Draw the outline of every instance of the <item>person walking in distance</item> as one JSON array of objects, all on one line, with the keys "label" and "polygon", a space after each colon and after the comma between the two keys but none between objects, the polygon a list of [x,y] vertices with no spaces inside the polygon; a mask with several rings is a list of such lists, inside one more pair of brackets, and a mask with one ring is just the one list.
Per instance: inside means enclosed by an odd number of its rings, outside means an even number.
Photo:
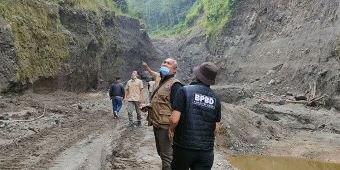
[{"label": "person walking in distance", "polygon": [[152,76],[151,81],[148,82],[148,89],[149,97],[149,101],[151,101],[151,97],[154,90],[155,82],[153,77]]},{"label": "person walking in distance", "polygon": [[154,91],[152,97],[151,95],[151,100],[150,104],[151,108],[148,111],[148,119],[149,125],[153,127],[157,152],[160,157],[162,161],[162,170],[171,170],[171,163],[173,151],[172,150],[172,144],[168,137],[168,131],[170,123],[169,118],[172,111],[172,104],[174,101],[174,97],[176,93],[182,86],[179,80],[174,77],[176,73],[177,67],[177,61],[171,58],[167,58],[162,62],[160,70],[160,75],[161,79],[158,86]]},{"label": "person walking in distance", "polygon": [[188,170],[189,168],[192,170],[210,170],[212,167],[214,159],[214,154],[213,152],[215,136],[220,130],[221,110],[221,104],[219,99],[210,87],[210,85],[214,85],[218,69],[216,65],[210,62],[206,62],[194,68],[194,73],[196,80],[189,85],[181,88],[177,93],[174,99],[173,110],[170,118],[169,139],[173,141],[173,159],[170,167],[174,170]]},{"label": "person walking in distance", "polygon": [[133,112],[136,111],[137,115],[137,121],[135,124],[136,126],[140,126],[141,124],[141,112],[139,108],[140,103],[142,103],[143,99],[143,85],[142,80],[138,79],[137,76],[137,71],[133,71],[131,75],[131,78],[127,83],[125,87],[125,95],[124,99],[125,103],[126,101],[128,102],[127,107],[129,123],[128,125],[131,127],[135,126],[134,125],[133,120]]},{"label": "person walking in distance", "polygon": [[121,84],[121,79],[120,77],[116,77],[115,81],[111,86],[109,92],[110,99],[112,100],[113,112],[115,118],[118,118],[120,110],[122,106],[122,101],[125,95],[125,91],[122,82]]}]

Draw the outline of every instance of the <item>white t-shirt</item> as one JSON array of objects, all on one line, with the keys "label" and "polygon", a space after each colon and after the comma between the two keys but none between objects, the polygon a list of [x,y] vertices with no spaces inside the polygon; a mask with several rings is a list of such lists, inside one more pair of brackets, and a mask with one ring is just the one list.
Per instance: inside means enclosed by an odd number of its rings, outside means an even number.
[{"label": "white t-shirt", "polygon": [[150,94],[151,93],[152,93],[154,89],[155,83],[155,81],[150,81],[148,82],[149,86],[149,90],[148,88]]}]

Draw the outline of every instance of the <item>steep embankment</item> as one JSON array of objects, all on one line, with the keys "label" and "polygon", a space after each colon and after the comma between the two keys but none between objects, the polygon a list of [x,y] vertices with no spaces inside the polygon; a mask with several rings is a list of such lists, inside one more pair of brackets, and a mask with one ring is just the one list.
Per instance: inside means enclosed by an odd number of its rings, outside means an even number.
[{"label": "steep embankment", "polygon": [[[303,93],[309,88],[309,84],[316,84],[317,92],[333,95],[339,95],[339,71],[340,67],[339,52],[340,22],[339,18],[340,10],[339,2],[330,0],[319,1],[315,0],[311,1],[306,0],[297,2],[278,0],[242,0],[232,8],[233,14],[223,27],[214,31],[202,31],[196,26],[186,33],[173,40],[174,48],[166,51],[181,60],[180,66],[185,74],[190,74],[192,67],[203,61],[213,61],[219,65],[221,69],[219,80],[220,84],[229,83],[252,83],[256,89],[261,88],[281,93],[289,91]],[[165,49],[160,40],[156,40],[155,44],[158,48]],[[205,12],[203,7],[200,11],[205,18]],[[182,75],[186,80],[190,75]],[[203,23],[197,22],[198,25]]]},{"label": "steep embankment", "polygon": [[119,75],[125,78],[129,78],[130,69],[139,69],[139,64],[140,60],[150,59],[155,58],[156,53],[147,35],[142,29],[138,20],[117,15],[104,0],[94,4],[92,1],[75,1],[71,0],[63,1],[44,1],[40,0],[34,1],[12,1],[6,0],[0,3],[1,15],[0,14],[1,40],[1,64],[0,89],[3,91],[21,89],[20,85],[32,85],[36,89],[41,87],[56,88],[78,91],[105,86],[113,80],[115,76]]},{"label": "steep embankment", "polygon": [[[309,83],[317,83],[317,90],[331,94],[339,94],[339,57],[337,49],[340,33],[340,21],[338,17],[340,10],[339,2],[330,0],[320,1],[303,1],[295,2],[279,0],[275,1],[263,0],[259,1],[247,0],[240,4],[236,11],[232,20],[228,23],[220,34],[215,36],[210,37],[209,42],[210,52],[221,57],[218,61],[223,69],[220,79],[230,82],[250,82],[259,80],[256,85],[268,86],[272,87],[276,90],[283,92],[289,88],[295,90],[304,90],[309,88]],[[273,83],[269,84],[271,79]]]}]

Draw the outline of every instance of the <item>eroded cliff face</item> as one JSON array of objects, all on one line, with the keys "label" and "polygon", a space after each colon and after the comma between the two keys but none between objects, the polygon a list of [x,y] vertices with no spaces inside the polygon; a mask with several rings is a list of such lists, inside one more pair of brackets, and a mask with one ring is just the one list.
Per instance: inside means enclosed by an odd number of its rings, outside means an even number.
[{"label": "eroded cliff face", "polygon": [[0,70],[0,87],[10,87],[12,82],[13,84],[15,81],[15,74],[17,70],[16,60],[15,53],[15,47],[12,41],[12,39],[10,29],[10,25],[5,22],[6,21],[0,20]]},{"label": "eroded cliff face", "polygon": [[158,55],[150,41],[148,36],[143,30],[138,20],[133,19],[123,16],[118,16],[113,12],[102,9],[98,11],[84,10],[65,3],[59,4],[47,1],[8,1],[6,5],[11,5],[14,9],[9,9],[2,7],[3,12],[1,26],[1,41],[3,42],[1,46],[1,60],[5,61],[0,63],[2,70],[0,70],[2,74],[0,79],[1,91],[7,91],[20,90],[24,86],[31,86],[37,90],[42,88],[47,89],[59,89],[75,91],[81,91],[100,88],[105,88],[118,76],[128,79],[132,70],[142,71],[140,64],[140,60],[150,60]]},{"label": "eroded cliff face", "polygon": [[[244,0],[239,3],[231,20],[227,23],[223,29],[210,36],[203,35],[195,26],[189,33],[174,40],[173,44],[176,48],[166,52],[178,57],[180,61],[179,67],[185,72],[181,78],[189,81],[192,68],[201,62],[206,61],[214,61],[221,69],[221,73],[218,78],[220,84],[243,83],[251,84],[256,89],[272,92],[284,93],[288,91],[304,93],[309,88],[309,84],[316,84],[318,93],[326,93],[332,95],[340,93],[340,80],[339,73],[340,65],[339,50],[340,22],[339,18],[340,12],[340,8],[339,1],[329,0],[305,0],[301,1],[269,0]],[[165,46],[157,40],[155,43],[156,47],[166,50]]]},{"label": "eroded cliff face", "polygon": [[[328,0],[316,1],[318,0],[306,1],[293,1],[275,0],[277,1],[263,0],[258,1],[252,0],[245,0],[237,9],[233,20],[228,23],[219,37],[211,37],[209,41],[214,41],[214,38],[219,39],[218,43],[213,46],[210,44],[209,48],[212,53],[221,57],[218,61],[223,69],[220,79],[226,82],[249,82],[258,81],[257,85],[266,86],[274,86],[274,90],[288,90],[282,88],[287,88],[303,90],[309,88],[309,83],[316,83],[319,90],[327,93],[339,92],[339,57],[336,52],[337,40],[340,34],[340,21],[338,17],[340,13],[339,1]],[[272,83],[268,84],[272,79]]]}]

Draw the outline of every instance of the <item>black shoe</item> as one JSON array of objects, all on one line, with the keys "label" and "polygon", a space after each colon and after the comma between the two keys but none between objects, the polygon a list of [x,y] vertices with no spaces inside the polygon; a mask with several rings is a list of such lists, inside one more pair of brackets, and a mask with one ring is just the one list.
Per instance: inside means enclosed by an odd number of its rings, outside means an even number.
[{"label": "black shoe", "polygon": [[141,126],[141,121],[136,121],[138,122],[134,122],[134,125],[137,126]]},{"label": "black shoe", "polygon": [[134,127],[134,123],[130,121],[129,120],[128,127]]},{"label": "black shoe", "polygon": [[113,115],[114,113],[114,118],[118,118],[117,112],[115,110],[114,112]]}]

